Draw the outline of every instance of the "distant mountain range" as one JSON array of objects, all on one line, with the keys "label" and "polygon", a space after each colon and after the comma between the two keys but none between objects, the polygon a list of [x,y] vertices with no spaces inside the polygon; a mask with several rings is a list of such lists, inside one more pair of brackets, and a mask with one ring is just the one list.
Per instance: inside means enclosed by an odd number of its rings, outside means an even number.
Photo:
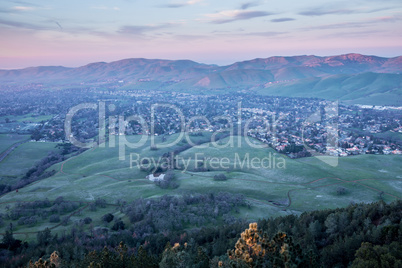
[{"label": "distant mountain range", "polygon": [[59,66],[39,67],[33,67],[16,70],[0,70],[0,80],[2,84],[16,85],[32,83],[41,83],[47,86],[62,85],[78,86],[105,85],[115,83],[119,84],[122,89],[153,89],[162,90],[210,92],[215,91],[251,91],[261,94],[293,96],[301,96],[318,97],[348,101],[359,99],[364,103],[371,104],[373,99],[377,103],[379,95],[387,98],[387,104],[400,105],[402,82],[402,56],[393,58],[387,58],[357,54],[347,54],[325,57],[313,56],[273,57],[239,62],[226,66],[209,65],[187,60],[128,59],[107,63],[103,62],[93,63],[77,68],[68,68]]}]

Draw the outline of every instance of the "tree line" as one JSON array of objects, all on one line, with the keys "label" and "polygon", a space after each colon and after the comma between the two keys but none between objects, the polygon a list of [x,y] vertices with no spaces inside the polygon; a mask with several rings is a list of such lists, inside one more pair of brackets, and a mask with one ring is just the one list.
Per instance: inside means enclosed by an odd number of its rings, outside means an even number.
[{"label": "tree line", "polygon": [[[35,267],[35,262],[42,263],[46,261],[50,265],[50,256],[56,250],[60,267],[245,267],[402,267],[402,200],[387,204],[382,201],[370,204],[355,204],[342,208],[305,212],[299,216],[291,215],[275,218],[262,219],[250,225],[246,220],[224,221],[223,217],[231,208],[233,213],[237,202],[242,203],[242,197],[224,193],[214,195],[208,194],[185,195],[181,197],[172,196],[150,199],[139,199],[129,204],[122,202],[120,208],[127,216],[130,222],[124,229],[94,228],[89,232],[79,224],[74,224],[69,233],[52,235],[49,229],[38,233],[37,240],[29,243],[14,240],[11,229],[7,232],[0,247],[0,262],[9,267]],[[218,211],[214,224],[207,224],[213,220],[216,207]],[[207,219],[198,223],[200,215]],[[122,219],[114,219],[115,223]]]}]

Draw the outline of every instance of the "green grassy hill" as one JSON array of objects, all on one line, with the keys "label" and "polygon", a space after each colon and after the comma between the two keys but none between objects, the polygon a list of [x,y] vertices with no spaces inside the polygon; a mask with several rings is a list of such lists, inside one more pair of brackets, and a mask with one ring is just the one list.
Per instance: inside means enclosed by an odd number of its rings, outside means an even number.
[{"label": "green grassy hill", "polygon": [[[233,137],[233,147],[216,148],[210,143],[203,144],[204,149],[194,147],[179,154],[180,158],[191,164],[187,170],[175,170],[175,175],[180,186],[175,189],[162,189],[145,178],[149,172],[141,171],[137,166],[130,167],[130,153],[135,161],[138,153],[142,159],[146,157],[155,159],[186,144],[182,141],[173,147],[155,150],[150,150],[150,141],[134,149],[126,148],[125,161],[119,160],[119,147],[109,148],[108,144],[103,148],[93,148],[76,157],[48,168],[60,171],[53,176],[25,187],[16,192],[10,192],[0,198],[0,213],[7,213],[6,206],[14,206],[18,201],[53,200],[62,195],[65,200],[82,202],[79,209],[85,209],[71,218],[72,222],[88,216],[97,220],[108,211],[119,214],[115,207],[111,206],[95,211],[90,211],[87,205],[99,198],[105,199],[110,205],[119,199],[129,201],[141,198],[151,198],[167,194],[172,195],[180,195],[184,193],[202,193],[223,191],[244,194],[251,205],[251,209],[242,209],[239,216],[253,220],[264,217],[285,215],[318,209],[344,207],[351,203],[379,201],[380,195],[387,202],[402,198],[402,168],[400,164],[402,156],[384,155],[379,156],[369,155],[341,158],[337,167],[329,166],[317,158],[290,159],[285,156],[277,154],[270,148],[255,149],[250,146],[244,137]],[[15,232],[30,232],[53,226],[48,221],[39,222],[35,227],[17,226]],[[161,138],[157,138],[158,146],[174,141],[178,135],[173,135],[161,144]],[[224,164],[225,168],[216,168],[216,161],[223,158],[228,159]],[[228,179],[224,181],[216,181],[212,178],[218,174],[224,174]],[[196,157],[202,163],[204,169],[195,169]],[[127,137],[133,143],[138,143],[141,136]],[[258,159],[265,159],[264,168],[258,168]],[[339,187],[345,188],[345,193],[340,195],[336,192]],[[203,140],[207,137],[191,137],[192,141]],[[230,138],[217,142],[222,146],[228,142]],[[54,231],[59,231],[68,227],[60,225]],[[261,144],[257,141],[250,140],[251,145]],[[50,149],[54,144],[44,144]],[[269,157],[271,157],[271,167],[268,166]],[[32,146],[39,143],[25,145]],[[0,231],[4,232],[4,226]],[[251,167],[254,162],[255,168]]]},{"label": "green grassy hill", "polygon": [[8,134],[0,134],[0,154],[10,147],[14,144],[25,140],[29,139],[29,135]]},{"label": "green grassy hill", "polygon": [[10,183],[14,179],[18,177],[22,177],[25,173],[39,161],[46,156],[52,151],[61,150],[54,147],[58,144],[57,143],[47,142],[28,142],[20,145],[13,151],[2,161],[0,163],[0,178],[2,178],[2,182]]},{"label": "green grassy hill", "polygon": [[400,100],[402,96],[402,74],[366,73],[355,75],[336,75],[332,76],[311,78],[284,83],[275,84],[266,88],[257,90],[257,93],[264,95],[272,95],[294,97],[313,97],[322,98],[330,100],[338,100],[346,103],[353,104],[382,105],[392,105],[401,106]]}]

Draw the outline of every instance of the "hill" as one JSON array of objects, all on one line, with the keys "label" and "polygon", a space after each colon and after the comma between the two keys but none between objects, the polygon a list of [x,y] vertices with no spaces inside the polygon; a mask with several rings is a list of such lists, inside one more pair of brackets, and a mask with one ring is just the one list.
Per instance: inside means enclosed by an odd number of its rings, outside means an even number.
[{"label": "hill", "polygon": [[338,100],[345,103],[354,104],[383,105],[390,105],[401,106],[402,90],[402,74],[367,73],[352,75],[334,75],[330,76],[309,78],[282,83],[276,83],[267,84],[256,89],[256,93],[264,95],[287,96],[298,97],[309,97],[322,98],[330,100]]},{"label": "hill", "polygon": [[[138,252],[140,244],[154,256],[163,254],[167,242],[178,243],[191,252],[199,246],[204,247],[209,258],[224,257],[228,249],[232,249],[246,223],[259,220],[258,226],[272,237],[279,231],[285,232],[304,248],[313,252],[317,262],[325,267],[344,266],[355,259],[355,253],[363,242],[387,245],[400,240],[401,178],[400,155],[362,155],[354,157],[340,158],[338,167],[327,166],[318,158],[313,157],[294,160],[276,154],[269,148],[252,148],[243,137],[228,137],[219,141],[219,145],[227,144],[228,139],[234,138],[234,147],[218,148],[207,141],[210,134],[206,133],[202,136],[191,136],[192,142],[203,142],[202,148],[188,147],[184,139],[173,147],[151,150],[149,140],[140,146],[141,136],[128,136],[128,140],[139,147],[126,150],[126,159],[120,162],[118,147],[97,147],[50,167],[54,175],[2,196],[0,204],[0,233],[5,237],[0,245],[3,263],[13,263],[15,267],[22,267],[33,257],[37,259],[56,250],[67,267],[73,262],[82,262],[85,254],[89,259],[96,254],[92,250],[114,250],[122,240],[131,248],[128,252]],[[180,152],[177,159],[185,159],[189,165],[184,171],[180,166],[174,172],[179,188],[163,188],[145,178],[151,170],[136,167],[136,160],[146,165],[171,151]],[[241,166],[248,154],[250,159],[269,157],[272,165],[259,168],[249,168],[247,163]],[[214,159],[227,158],[228,169],[215,168]],[[171,135],[163,143],[161,138],[157,139],[158,146],[177,140],[177,135]],[[282,168],[273,161],[283,158],[286,166]],[[69,253],[76,247],[80,248],[80,254]],[[225,175],[225,180],[217,180],[215,175]],[[24,251],[19,251],[22,243],[19,239],[24,239]],[[201,158],[202,168],[194,168]],[[14,237],[10,238],[9,226],[11,226]],[[85,264],[105,259],[96,258]],[[261,144],[256,140],[250,140],[254,145]],[[136,158],[136,154],[141,155],[142,161]],[[12,258],[13,254],[22,258]]]},{"label": "hill", "polygon": [[345,54],[336,56],[320,57],[311,55],[307,56],[279,57],[261,58],[239,62],[225,66],[209,65],[187,60],[166,60],[137,58],[120,60],[108,63],[104,62],[93,63],[77,68],[68,68],[59,66],[41,67],[34,67],[18,70],[0,70],[0,82],[6,86],[20,86],[34,83],[43,85],[45,89],[53,86],[74,87],[100,86],[106,88],[110,87],[122,89],[162,90],[210,93],[233,91],[255,91],[262,94],[277,95],[294,97],[301,96],[326,98],[363,104],[392,105],[399,105],[396,100],[402,93],[401,85],[402,57],[388,58],[355,54]]},{"label": "hill", "polygon": [[[207,142],[200,148],[189,148],[178,154],[179,159],[184,159],[189,166],[184,170],[181,168],[174,170],[175,179],[179,187],[165,189],[146,179],[152,169],[145,169],[138,167],[136,154],[141,154],[141,160],[156,161],[168,152],[178,150],[187,144],[182,142],[170,148],[151,150],[149,140],[139,148],[127,150],[125,161],[119,160],[119,149],[107,146],[94,148],[64,162],[52,166],[47,170],[54,171],[54,175],[26,186],[17,192],[10,192],[1,196],[0,213],[7,213],[7,206],[15,207],[21,202],[49,199],[52,202],[62,196],[66,201],[82,204],[64,216],[73,222],[78,222],[86,217],[97,219],[108,212],[113,213],[127,223],[128,219],[115,210],[115,205],[107,206],[95,211],[90,209],[91,204],[103,200],[109,204],[115,204],[119,200],[130,202],[139,198],[156,198],[167,194],[177,196],[225,192],[233,194],[242,194],[251,207],[240,208],[233,216],[254,220],[264,217],[284,216],[290,214],[298,215],[305,211],[340,207],[344,207],[351,203],[369,203],[381,199],[390,202],[401,198],[400,193],[401,156],[385,155],[381,156],[363,155],[354,157],[340,158],[338,167],[327,166],[317,158],[306,158],[295,160],[276,154],[269,148],[254,149],[249,146],[244,138],[234,137],[236,146],[219,149]],[[16,224],[21,215],[14,220],[7,220],[0,233],[4,232],[9,223],[13,223],[15,233],[32,237],[38,231],[50,226],[57,233],[69,228],[63,225],[53,224],[45,217],[34,225]],[[253,158],[261,159],[271,156],[272,165],[259,168],[251,168],[246,164],[241,166],[248,154],[250,162]],[[213,159],[229,158],[229,169],[214,168]],[[202,169],[195,168],[197,157],[204,160]],[[194,142],[207,140],[209,136],[191,137]],[[127,137],[133,143],[139,143],[141,136]],[[223,173],[228,180],[217,181],[214,177]],[[175,140],[178,135],[172,135],[164,142],[167,144]],[[336,193],[339,187],[345,190],[344,194]],[[281,161],[285,161],[285,167],[277,165]],[[252,143],[260,143],[253,139]],[[228,140],[222,140],[223,145]]]}]

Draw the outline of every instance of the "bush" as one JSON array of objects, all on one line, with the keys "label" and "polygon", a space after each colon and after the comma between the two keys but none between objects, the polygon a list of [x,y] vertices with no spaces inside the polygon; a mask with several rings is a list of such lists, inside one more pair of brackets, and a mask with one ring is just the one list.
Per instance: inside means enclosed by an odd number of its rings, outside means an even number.
[{"label": "bush", "polygon": [[174,189],[179,187],[179,184],[175,181],[175,177],[174,172],[170,171],[167,171],[165,175],[163,180],[159,181],[155,181],[154,183],[158,186],[163,189],[167,189],[169,188]]},{"label": "bush", "polygon": [[87,217],[83,220],[84,222],[84,224],[90,224],[92,221],[93,220],[89,217]]},{"label": "bush", "polygon": [[96,204],[95,203],[91,203],[89,207],[90,211],[96,211]]},{"label": "bush", "polygon": [[107,203],[106,204],[106,200],[99,198],[98,197],[95,201],[95,206],[103,208],[105,208]]},{"label": "bush", "polygon": [[52,223],[56,223],[60,222],[60,216],[58,215],[51,215],[49,219],[50,222]]},{"label": "bush", "polygon": [[151,147],[150,145],[150,150],[153,151],[158,150],[156,145],[152,145]]},{"label": "bush", "polygon": [[345,195],[347,192],[347,190],[343,187],[338,187],[336,191],[337,195]]},{"label": "bush", "polygon": [[66,216],[62,218],[61,221],[64,226],[67,226],[69,224],[69,220],[70,220],[69,216]]},{"label": "bush", "polygon": [[215,175],[214,178],[215,181],[226,181],[227,179],[226,175],[222,174],[218,174],[220,175]]},{"label": "bush", "polygon": [[106,214],[102,216],[102,220],[107,223],[110,223],[114,218],[114,217],[111,213],[107,213],[109,214]]},{"label": "bush", "polygon": [[112,228],[112,230],[116,231],[120,230],[124,230],[125,228],[125,223],[124,225],[123,221],[119,220],[120,221],[115,222]]}]

